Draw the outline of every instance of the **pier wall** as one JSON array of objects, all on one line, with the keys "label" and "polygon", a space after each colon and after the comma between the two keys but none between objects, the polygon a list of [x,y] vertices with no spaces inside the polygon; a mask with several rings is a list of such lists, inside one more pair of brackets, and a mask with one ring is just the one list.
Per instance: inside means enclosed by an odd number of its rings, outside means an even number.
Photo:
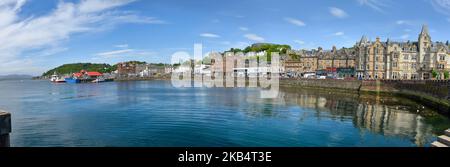
[{"label": "pier wall", "polygon": [[361,81],[355,80],[337,80],[325,79],[321,80],[317,79],[284,79],[280,81],[280,86],[291,86],[307,88],[323,88],[341,90],[339,89],[347,90],[358,91],[361,85]]},{"label": "pier wall", "polygon": [[0,110],[0,147],[9,147],[10,145],[10,138],[9,134],[11,133],[11,114],[4,112]]},{"label": "pier wall", "polygon": [[387,94],[401,96],[415,101],[438,111],[441,113],[450,117],[450,80],[366,80],[362,81],[358,80],[332,80],[326,79],[322,80],[314,79],[284,79],[280,82],[280,86],[289,86],[305,88],[312,88],[329,89],[339,91],[355,91],[359,93]]}]

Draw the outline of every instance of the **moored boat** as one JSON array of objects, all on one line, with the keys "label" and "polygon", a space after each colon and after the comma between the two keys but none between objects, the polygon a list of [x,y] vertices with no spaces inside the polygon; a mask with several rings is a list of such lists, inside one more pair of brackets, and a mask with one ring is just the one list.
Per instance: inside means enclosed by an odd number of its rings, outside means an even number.
[{"label": "moored boat", "polygon": [[107,81],[103,78],[100,77],[92,81],[94,83],[98,83]]},{"label": "moored boat", "polygon": [[71,77],[67,78],[65,78],[65,82],[70,83],[81,83],[81,80],[77,78]]},{"label": "moored boat", "polygon": [[59,78],[54,81],[54,82],[58,83],[62,83],[66,82],[64,78]]},{"label": "moored boat", "polygon": [[61,83],[65,82],[65,79],[61,77],[59,77],[56,73],[55,71],[54,74],[51,76],[50,81],[53,82],[57,83]]}]

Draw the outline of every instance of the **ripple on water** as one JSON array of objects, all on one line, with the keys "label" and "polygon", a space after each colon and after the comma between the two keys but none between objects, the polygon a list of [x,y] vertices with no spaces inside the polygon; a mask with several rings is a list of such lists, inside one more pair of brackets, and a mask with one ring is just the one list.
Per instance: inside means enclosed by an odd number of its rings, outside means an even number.
[{"label": "ripple on water", "polygon": [[299,92],[281,91],[278,99],[260,99],[258,89],[206,88],[173,88],[167,81],[115,82],[100,84],[51,84],[46,81],[25,81],[20,83],[10,82],[0,82],[0,106],[13,113],[13,132],[11,138],[14,146],[183,146],[346,146],[425,146],[436,137],[436,127],[450,127],[450,121],[446,118],[426,118],[411,112],[401,104],[383,105],[368,104],[352,97],[341,95],[331,95],[305,91]]}]

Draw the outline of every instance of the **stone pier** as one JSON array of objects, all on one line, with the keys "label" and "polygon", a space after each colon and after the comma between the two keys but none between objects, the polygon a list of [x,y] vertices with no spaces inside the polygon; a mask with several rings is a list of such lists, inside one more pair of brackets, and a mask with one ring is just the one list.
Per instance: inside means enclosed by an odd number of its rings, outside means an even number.
[{"label": "stone pier", "polygon": [[10,145],[10,135],[9,135],[11,132],[11,114],[6,112],[4,112],[0,110],[0,147],[9,147]]},{"label": "stone pier", "polygon": [[445,131],[444,135],[439,136],[437,140],[437,141],[434,142],[430,145],[433,147],[450,147],[450,129],[449,129]]}]

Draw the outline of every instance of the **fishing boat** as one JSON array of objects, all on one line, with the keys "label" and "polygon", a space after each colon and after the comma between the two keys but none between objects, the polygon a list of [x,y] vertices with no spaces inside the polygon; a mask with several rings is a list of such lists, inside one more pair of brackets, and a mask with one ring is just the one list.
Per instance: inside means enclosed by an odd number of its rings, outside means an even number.
[{"label": "fishing boat", "polygon": [[50,79],[51,82],[55,82],[58,78],[58,75],[54,74],[53,74]]},{"label": "fishing boat", "polygon": [[84,70],[79,71],[81,72],[73,73],[71,77],[67,78],[65,78],[65,81],[68,83],[90,83],[95,82],[93,83],[105,82],[105,80],[102,73],[93,71],[91,72]]},{"label": "fishing boat", "polygon": [[59,77],[56,73],[55,71],[54,73],[51,77],[50,80],[51,82],[60,83],[66,82],[64,78]]},{"label": "fishing boat", "polygon": [[56,83],[62,83],[66,82],[65,79],[66,78],[59,78],[54,81]]},{"label": "fishing boat", "polygon": [[81,80],[75,77],[68,77],[70,78],[65,78],[65,82],[70,83],[81,83]]}]

